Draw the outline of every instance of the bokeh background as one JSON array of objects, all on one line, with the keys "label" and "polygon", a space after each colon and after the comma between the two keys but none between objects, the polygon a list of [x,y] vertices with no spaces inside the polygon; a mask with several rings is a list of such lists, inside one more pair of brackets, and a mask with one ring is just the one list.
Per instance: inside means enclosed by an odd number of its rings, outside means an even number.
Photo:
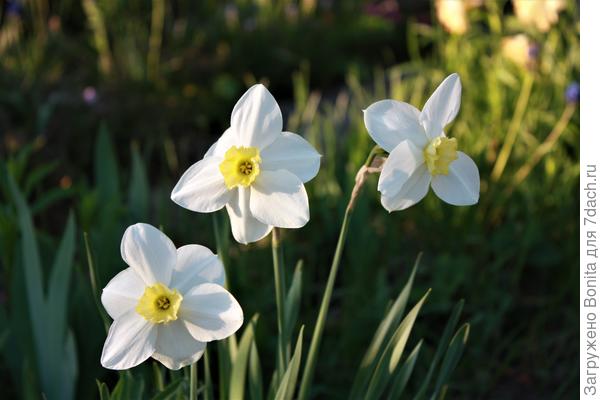
[{"label": "bokeh background", "polygon": [[[221,228],[231,289],[249,315],[261,313],[257,334],[263,369],[273,370],[276,322],[269,240],[245,247],[231,240],[224,213],[214,217],[192,213],[173,204],[168,195],[185,169],[198,159],[229,125],[230,111],[245,89],[258,81],[267,85],[282,107],[285,129],[302,134],[323,154],[321,172],[308,186],[312,221],[303,229],[284,232],[284,252],[289,279],[296,260],[304,260],[303,290],[299,321],[313,327],[347,199],[356,173],[373,144],[363,125],[362,110],[377,99],[394,98],[421,107],[436,86],[451,72],[459,72],[463,83],[462,108],[448,132],[477,163],[481,177],[480,204],[465,208],[450,207],[430,193],[423,202],[403,212],[388,214],[380,205],[374,177],[370,178],[354,214],[316,372],[314,398],[343,399],[366,347],[390,300],[400,291],[419,251],[424,253],[413,291],[416,301],[428,287],[433,291],[414,328],[425,344],[436,341],[456,300],[465,299],[464,319],[471,323],[469,342],[449,385],[448,399],[560,399],[576,397],[578,316],[576,312],[578,249],[579,119],[578,115],[579,43],[578,5],[575,1],[501,0],[430,1],[236,0],[221,1],[159,0],[1,0],[0,5],[0,367],[1,398],[39,398],[39,386],[48,371],[40,370],[33,332],[39,315],[30,312],[31,290],[25,271],[32,266],[21,250],[23,237],[9,175],[24,195],[32,215],[42,263],[41,288],[64,293],[62,319],[49,318],[48,335],[56,333],[71,356],[48,359],[50,369],[61,369],[74,384],[74,399],[97,398],[96,378],[112,387],[119,375],[101,368],[99,360],[105,332],[90,280],[83,235],[88,233],[100,288],[124,266],[118,248],[125,227],[140,220],[163,228],[177,245],[200,242],[215,249],[214,225]],[[63,275],[55,276],[51,264],[71,213],[74,220],[76,244]],[[135,376],[148,376],[151,367],[135,368]],[[143,398],[152,398],[153,384],[147,383]],[[423,359],[431,359],[434,348],[424,347]],[[422,376],[427,370],[417,365],[415,375]]]}]

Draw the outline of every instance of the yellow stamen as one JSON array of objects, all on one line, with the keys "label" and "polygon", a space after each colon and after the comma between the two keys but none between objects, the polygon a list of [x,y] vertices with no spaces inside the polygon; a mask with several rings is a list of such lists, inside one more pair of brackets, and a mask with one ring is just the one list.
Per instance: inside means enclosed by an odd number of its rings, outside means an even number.
[{"label": "yellow stamen", "polygon": [[429,170],[432,175],[436,175],[440,174],[445,175],[449,173],[448,169],[451,163],[458,158],[457,151],[457,142],[455,138],[449,138],[441,136],[438,136],[427,145],[423,153],[425,161]]},{"label": "yellow stamen", "polygon": [[146,288],[136,307],[136,311],[147,320],[153,323],[166,323],[177,319],[177,315],[182,299],[181,294],[175,289],[170,289],[161,283],[157,283]]},{"label": "yellow stamen", "polygon": [[233,146],[224,154],[224,159],[221,163],[219,168],[224,178],[226,186],[230,189],[238,186],[249,187],[255,180],[260,172],[260,165],[261,159],[259,151],[256,147],[241,147]]}]

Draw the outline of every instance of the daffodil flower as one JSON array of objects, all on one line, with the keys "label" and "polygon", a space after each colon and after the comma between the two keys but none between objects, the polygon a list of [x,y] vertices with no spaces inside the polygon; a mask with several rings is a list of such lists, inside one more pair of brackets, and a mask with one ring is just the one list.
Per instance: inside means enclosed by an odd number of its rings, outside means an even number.
[{"label": "daffodil flower", "polygon": [[304,226],[309,221],[309,205],[304,183],[310,180],[317,174],[320,164],[320,156],[312,146],[299,135],[289,132],[282,132],[282,114],[274,98],[263,85],[258,84],[251,87],[236,104],[231,115],[231,125],[215,144],[211,146],[202,159],[187,170],[172,191],[171,198],[176,204],[193,211],[206,213],[216,211],[226,206],[233,235],[238,242],[245,244],[257,241],[266,236],[274,227],[297,228]]},{"label": "daffodil flower", "polygon": [[409,104],[393,100],[382,100],[371,105],[364,111],[364,119],[367,130],[375,142],[390,154],[383,166],[377,187],[382,196],[382,205],[389,211],[403,210],[415,204],[425,197],[430,186],[439,198],[452,205],[471,205],[478,202],[480,185],[479,173],[476,165],[470,157],[458,150],[457,138],[448,138],[442,129],[454,119],[460,109],[461,84],[458,74],[452,74],[445,79],[430,97],[421,111]]},{"label": "daffodil flower", "polygon": [[101,363],[105,368],[120,370],[131,368],[151,357],[174,370],[195,362],[202,356],[207,342],[226,338],[236,332],[243,323],[243,312],[235,298],[223,287],[225,276],[222,264],[217,256],[204,246],[196,245],[187,245],[177,249],[169,238],[153,226],[141,223],[129,227],[124,234],[121,245],[122,258],[130,266],[114,277],[103,290],[101,300],[106,310],[113,320],[102,352]]}]

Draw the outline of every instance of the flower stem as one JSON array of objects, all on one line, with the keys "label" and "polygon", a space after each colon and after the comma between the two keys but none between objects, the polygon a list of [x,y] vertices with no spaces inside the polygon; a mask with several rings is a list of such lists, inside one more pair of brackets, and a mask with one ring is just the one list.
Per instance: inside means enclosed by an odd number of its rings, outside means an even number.
[{"label": "flower stem", "polygon": [[528,104],[534,79],[532,73],[528,72],[525,76],[521,89],[513,117],[509,126],[504,143],[497,158],[492,171],[491,177],[494,182],[499,180],[504,170],[513,148],[515,142],[521,127],[523,118]]},{"label": "flower stem", "polygon": [[277,356],[278,376],[281,380],[287,366],[285,358],[285,352],[283,340],[284,308],[285,287],[283,271],[283,266],[281,254],[280,235],[278,228],[273,228],[272,233],[272,252],[274,273],[275,293],[276,297],[277,315],[278,337]]},{"label": "flower stem", "polygon": [[195,362],[190,365],[190,382],[189,399],[192,400],[197,400],[197,363]]},{"label": "flower stem", "polygon": [[362,167],[357,174],[355,184],[345,212],[333,260],[330,269],[329,275],[311,341],[298,395],[298,400],[305,400],[311,385],[320,344],[329,308],[334,286],[340,262],[342,257],[351,218],[357,198],[364,184],[367,175],[372,172],[369,169],[376,156],[384,153],[384,150],[376,145],[371,151]]}]

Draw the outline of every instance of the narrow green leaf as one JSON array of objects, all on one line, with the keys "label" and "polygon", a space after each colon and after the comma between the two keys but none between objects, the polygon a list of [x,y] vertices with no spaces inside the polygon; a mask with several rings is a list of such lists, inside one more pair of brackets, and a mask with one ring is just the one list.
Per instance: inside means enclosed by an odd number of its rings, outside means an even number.
[{"label": "narrow green leaf", "polygon": [[302,287],[302,279],[303,261],[299,260],[296,265],[291,284],[284,303],[284,325],[283,336],[284,346],[289,353],[289,349],[291,340],[291,336],[297,321],[299,311]]},{"label": "narrow green leaf", "polygon": [[350,397],[353,399],[363,399],[370,378],[384,349],[382,344],[387,342],[392,334],[391,329],[398,324],[404,313],[414,280],[415,275],[419,265],[422,254],[420,253],[417,257],[408,280],[392,306],[384,318],[379,325],[367,350],[364,355],[352,387]]},{"label": "narrow green leaf", "polygon": [[170,383],[159,393],[152,398],[152,400],[167,400],[176,398],[176,397],[182,386],[183,378],[180,377],[174,380]]},{"label": "narrow green leaf", "polygon": [[414,368],[416,361],[418,358],[422,344],[423,340],[420,340],[411,353],[404,362],[403,366],[399,369],[397,374],[395,374],[394,378],[390,392],[389,399],[392,400],[396,399],[400,399],[403,392],[409,380]]},{"label": "narrow green leaf", "polygon": [[59,350],[66,331],[67,301],[72,267],[75,250],[75,228],[74,215],[70,213],[67,221],[67,225],[57,252],[55,256],[54,262],[50,278],[47,304],[48,308],[47,312],[49,320],[52,320],[52,330],[54,334],[53,340],[53,345]]},{"label": "narrow green leaf", "polygon": [[453,372],[461,357],[468,339],[470,328],[470,324],[465,323],[456,333],[451,340],[440,369],[434,392],[431,398],[436,399],[442,387],[448,380],[452,372]]},{"label": "narrow green leaf", "polygon": [[458,322],[464,306],[464,300],[461,299],[454,307],[451,315],[444,329],[439,343],[425,378],[414,400],[422,400],[425,396],[427,390],[436,368],[447,348],[451,336]]},{"label": "narrow green leaf", "polygon": [[95,169],[95,182],[102,202],[107,202],[119,197],[119,185],[118,166],[114,148],[109,135],[108,129],[105,123],[101,123],[95,146],[95,157],[94,161]]},{"label": "narrow green leaf", "polygon": [[110,393],[108,387],[104,382],[100,382],[100,381],[96,379],[96,382],[98,389],[100,400],[110,400]]},{"label": "narrow green leaf", "polygon": [[248,377],[249,379],[250,398],[253,400],[263,400],[263,386],[262,373],[258,351],[255,339],[253,339],[250,352],[249,369]]},{"label": "narrow green leaf", "polygon": [[296,384],[300,367],[302,351],[302,345],[304,325],[300,329],[294,352],[287,369],[283,376],[275,397],[276,400],[292,400],[296,388]]},{"label": "narrow green leaf", "polygon": [[255,314],[246,328],[242,336],[235,360],[232,367],[231,377],[229,391],[229,398],[243,400],[245,393],[245,386],[246,374],[251,346],[254,339],[254,335],[255,325],[258,318],[258,314]]},{"label": "narrow green leaf", "polygon": [[129,205],[132,215],[137,219],[143,220],[147,218],[149,209],[150,190],[145,166],[140,154],[137,146],[132,146],[132,167],[129,188]]},{"label": "narrow green leaf", "polygon": [[55,170],[58,165],[58,161],[53,161],[40,165],[42,166],[37,167],[27,175],[23,191],[25,196],[28,196],[37,185],[46,177]]},{"label": "narrow green leaf", "polygon": [[365,399],[376,399],[380,398],[388,383],[398,364],[419,312],[422,306],[431,291],[429,289],[418,303],[410,311],[402,321],[387,344],[380,358],[374,371],[368,387]]}]

